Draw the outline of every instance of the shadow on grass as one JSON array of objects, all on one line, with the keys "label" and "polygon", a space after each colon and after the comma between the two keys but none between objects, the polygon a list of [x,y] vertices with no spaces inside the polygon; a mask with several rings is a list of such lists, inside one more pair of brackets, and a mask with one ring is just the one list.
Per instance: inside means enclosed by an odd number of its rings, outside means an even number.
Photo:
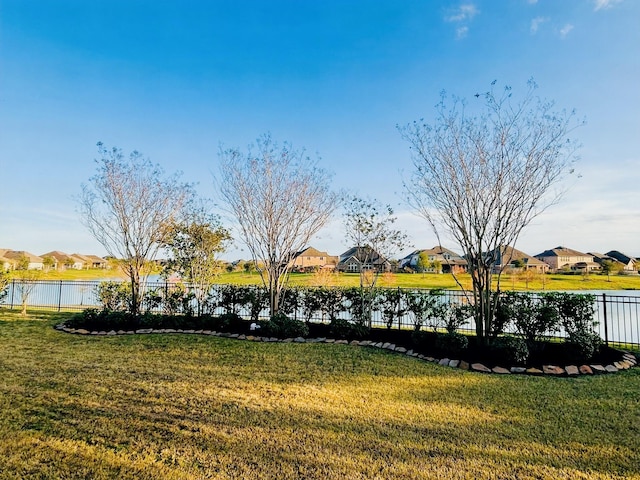
[{"label": "shadow on grass", "polygon": [[44,477],[199,478],[208,475],[221,478],[563,478],[630,478],[637,472],[640,461],[640,408],[637,403],[639,379],[635,369],[615,376],[573,379],[487,376],[445,368],[377,350],[336,345],[251,343],[213,337],[157,335],[110,337],[89,337],[66,335],[49,328],[55,319],[0,323],[0,427],[0,471],[13,472],[17,478],[38,472]]}]

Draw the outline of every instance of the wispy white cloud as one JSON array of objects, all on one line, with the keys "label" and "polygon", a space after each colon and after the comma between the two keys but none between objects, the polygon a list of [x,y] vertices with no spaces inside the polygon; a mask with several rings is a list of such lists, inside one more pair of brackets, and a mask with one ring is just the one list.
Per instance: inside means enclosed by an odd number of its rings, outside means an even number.
[{"label": "wispy white cloud", "polygon": [[474,4],[463,4],[456,10],[448,17],[447,16],[447,21],[454,22],[461,22],[471,20],[480,12]]},{"label": "wispy white cloud", "polygon": [[530,26],[530,32],[533,34],[537,33],[538,30],[541,24],[549,20],[545,17],[537,17],[533,19],[532,20]]},{"label": "wispy white cloud", "polygon": [[480,13],[477,7],[471,3],[460,5],[456,10],[454,10],[444,19],[448,22],[456,23],[459,25],[456,29],[456,38],[461,39],[467,36],[469,29],[468,24],[474,17]]},{"label": "wispy white cloud", "polygon": [[458,39],[462,39],[466,37],[468,33],[469,28],[466,26],[462,26],[456,29],[456,38]]},{"label": "wispy white cloud", "polygon": [[565,38],[573,29],[575,27],[571,24],[566,24],[559,31],[561,38]]},{"label": "wispy white cloud", "polygon": [[614,5],[622,2],[622,0],[595,0],[594,3],[594,11],[596,11],[610,8],[614,6]]}]

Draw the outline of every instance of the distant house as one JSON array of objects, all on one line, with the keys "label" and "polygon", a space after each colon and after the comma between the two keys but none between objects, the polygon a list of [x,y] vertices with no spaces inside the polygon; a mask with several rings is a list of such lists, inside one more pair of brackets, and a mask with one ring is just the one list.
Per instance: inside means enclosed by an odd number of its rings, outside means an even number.
[{"label": "distant house", "polygon": [[59,270],[67,268],[70,263],[71,259],[69,255],[63,252],[59,251],[52,251],[43,254],[40,256],[44,259],[48,257],[53,260],[53,264],[51,268],[55,270]]},{"label": "distant house", "polygon": [[340,255],[337,267],[338,271],[355,273],[368,270],[378,272],[378,273],[391,271],[391,263],[370,247],[353,247]]},{"label": "distant house", "polygon": [[503,272],[509,272],[525,270],[535,271],[539,273],[546,273],[549,269],[549,265],[543,261],[538,259],[512,247],[505,245],[485,254],[490,256],[494,259],[493,266],[494,273]]},{"label": "distant house", "polygon": [[622,270],[629,272],[638,270],[638,264],[635,258],[616,250],[611,250],[605,254],[610,257],[623,264],[625,268]]},{"label": "distant house", "polygon": [[94,255],[91,254],[87,255],[83,255],[87,262],[89,268],[98,269],[104,269],[108,268],[108,261],[101,257]]},{"label": "distant house", "polygon": [[597,252],[588,252],[588,254],[593,256],[594,262],[598,264],[602,268],[604,262],[610,262],[614,266],[613,270],[618,271],[624,270],[624,264],[606,254],[602,254]]},{"label": "distant house", "polygon": [[27,270],[42,270],[44,267],[43,262],[43,258],[26,251],[5,250],[3,254],[1,250],[0,253],[4,259],[3,263],[5,263],[5,269],[15,269],[20,261],[24,258],[28,258]]},{"label": "distant house", "polygon": [[0,249],[0,268],[2,271],[6,271],[11,269],[13,264],[12,260],[5,256],[5,253],[9,251],[8,249]]},{"label": "distant house", "polygon": [[594,256],[561,246],[536,254],[535,258],[544,262],[549,265],[551,271],[573,271],[588,272],[601,269],[600,265],[594,261]]},{"label": "distant house", "polygon": [[76,253],[69,255],[69,257],[73,263],[69,262],[68,266],[73,269],[80,270],[87,268],[89,268],[90,264],[90,260],[83,255]]},{"label": "distant house", "polygon": [[308,271],[323,268],[335,269],[339,261],[339,256],[332,256],[325,252],[320,251],[312,247],[309,247],[296,253],[292,262],[292,269],[298,271]]},{"label": "distant house", "polygon": [[462,257],[453,251],[440,246],[434,246],[432,249],[426,249],[416,250],[398,261],[400,269],[408,268],[418,272],[419,259],[421,254],[426,254],[427,258],[430,263],[425,269],[426,272],[435,273],[462,273],[467,271],[467,261]]}]

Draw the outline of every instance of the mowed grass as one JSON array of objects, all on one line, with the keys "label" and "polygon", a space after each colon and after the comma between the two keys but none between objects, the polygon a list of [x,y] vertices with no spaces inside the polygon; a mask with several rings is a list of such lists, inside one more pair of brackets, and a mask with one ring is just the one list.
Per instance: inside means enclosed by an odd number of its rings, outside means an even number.
[{"label": "mowed grass", "polygon": [[[527,280],[520,274],[503,274],[501,278],[501,290],[529,290],[533,291],[550,290],[640,290],[640,275],[607,275],[592,274],[587,276],[562,274],[536,275]],[[458,275],[459,285],[451,274],[436,274],[430,273],[422,274],[396,273],[380,275],[377,284],[383,287],[422,288],[429,289],[460,289],[460,285],[467,289],[472,289],[471,277],[467,274]],[[351,273],[338,273],[330,275],[320,275],[312,273],[290,273],[290,284],[301,286],[359,286],[359,275]],[[101,280],[126,279],[125,275],[118,269],[103,270],[99,269],[80,270],[68,269],[69,270],[41,272],[40,280]],[[260,285],[262,281],[258,273],[232,272],[224,272],[216,278],[215,284]]]},{"label": "mowed grass", "polygon": [[[588,276],[560,274],[540,275],[535,276],[527,281],[520,275],[502,274],[500,286],[502,290],[534,291],[557,290],[640,290],[640,275],[614,275],[610,276],[593,274]],[[466,289],[473,289],[470,274],[458,274],[458,281],[450,274],[422,274],[397,273],[379,275],[377,286],[386,287],[419,288],[432,289],[460,289],[460,285]],[[289,280],[291,285],[304,286],[338,286],[353,287],[359,285],[359,275],[355,273],[340,273],[329,275],[319,275],[311,273],[291,273]],[[261,284],[259,273],[233,272],[221,274],[215,281],[220,284],[255,285]]]},{"label": "mowed grass", "polygon": [[61,333],[51,327],[65,315],[42,314],[23,320],[11,313],[0,310],[0,478],[139,478],[196,479],[202,478],[409,479],[439,478],[480,479],[529,479],[640,478],[640,375],[637,368],[614,375],[567,379],[482,375],[438,366],[400,355],[346,345],[259,343],[196,335],[151,335],[104,337],[78,336]]}]

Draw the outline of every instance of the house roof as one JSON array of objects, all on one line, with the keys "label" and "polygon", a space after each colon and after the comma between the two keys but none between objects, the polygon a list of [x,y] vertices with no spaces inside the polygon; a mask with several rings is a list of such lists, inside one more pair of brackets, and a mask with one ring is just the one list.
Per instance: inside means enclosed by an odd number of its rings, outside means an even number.
[{"label": "house roof", "polygon": [[62,262],[66,261],[69,257],[69,255],[63,252],[59,251],[53,251],[42,254],[41,256],[44,260],[44,257],[51,257],[60,262]]},{"label": "house roof", "polygon": [[[544,262],[536,258],[510,246],[506,245],[500,247],[499,250],[500,255],[496,256],[496,262],[500,261],[501,265],[502,264],[510,263],[516,260],[520,260],[527,265],[538,265],[542,266],[546,265]],[[495,249],[491,252],[495,252],[499,249]]]},{"label": "house roof", "polygon": [[327,252],[323,252],[316,249],[312,247],[307,247],[307,248],[298,252],[294,255],[294,258],[299,256],[322,257],[328,257],[330,256]]},{"label": "house roof", "polygon": [[82,254],[74,253],[68,256],[74,260],[84,263],[92,263],[90,259]]},{"label": "house roof", "polygon": [[30,263],[39,263],[43,261],[43,258],[41,257],[26,251],[20,251],[8,250],[2,255],[6,258],[10,260],[18,260],[24,257],[28,258]]},{"label": "house roof", "polygon": [[348,259],[353,258],[362,263],[368,261],[372,264],[383,264],[389,262],[377,252],[369,247],[352,247],[341,255],[340,256],[340,263],[345,263]]},{"label": "house roof", "polygon": [[411,258],[416,255],[418,255],[423,252],[427,253],[429,255],[441,255],[448,254],[453,257],[462,258],[462,256],[451,250],[441,246],[435,246],[430,249],[421,249],[415,250],[403,258],[402,260],[407,260]]},{"label": "house roof", "polygon": [[629,264],[631,262],[635,263],[636,259],[633,257],[616,250],[612,250],[606,253],[606,255],[620,262],[625,264]]},{"label": "house roof", "polygon": [[546,250],[539,254],[535,255],[536,258],[542,257],[563,256],[590,256],[587,254],[571,249],[561,246],[548,250]]},{"label": "house roof", "polygon": [[91,261],[91,263],[106,263],[108,262],[104,259],[98,256],[91,254],[87,255],[85,255],[83,256]]}]

